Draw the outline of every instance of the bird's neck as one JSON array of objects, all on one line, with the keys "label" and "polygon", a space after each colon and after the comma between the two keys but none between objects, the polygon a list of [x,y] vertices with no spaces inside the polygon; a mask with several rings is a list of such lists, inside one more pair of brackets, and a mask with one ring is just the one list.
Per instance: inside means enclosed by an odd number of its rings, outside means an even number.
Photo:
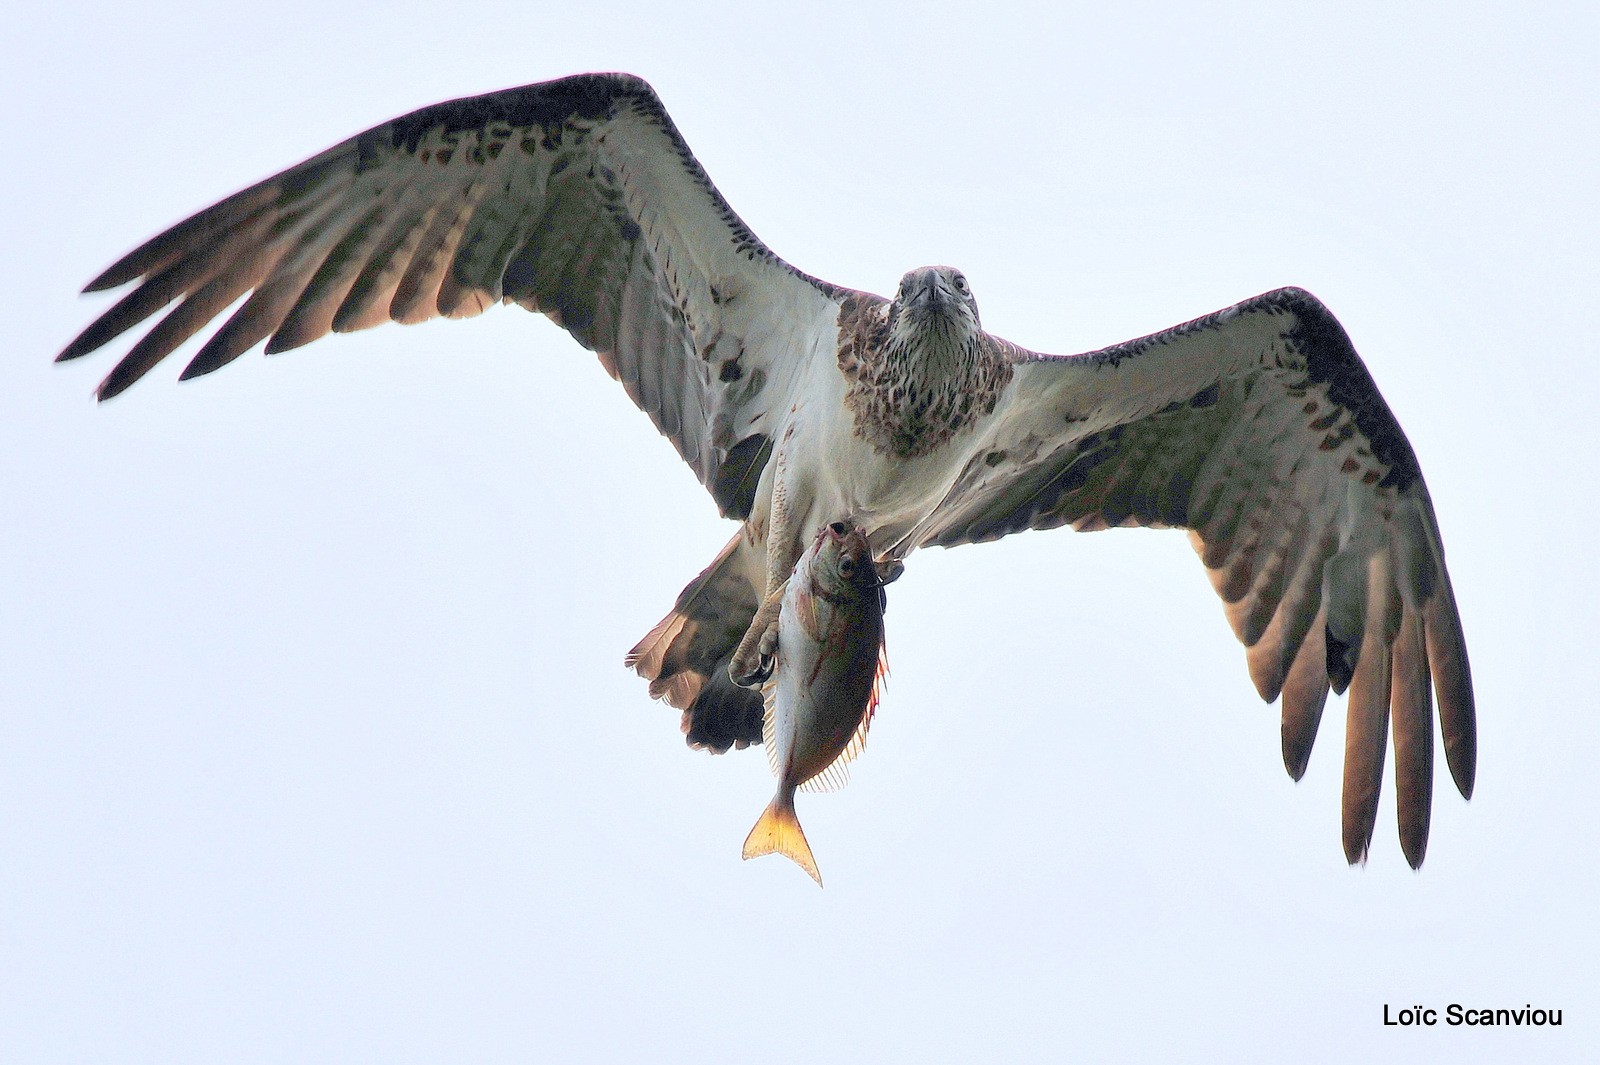
[{"label": "bird's neck", "polygon": [[971,373],[978,356],[975,336],[961,336],[952,332],[923,330],[902,339],[893,337],[883,353],[888,376],[902,383],[913,384],[924,389],[950,390],[961,387]]},{"label": "bird's neck", "polygon": [[996,376],[988,363],[991,353],[983,335],[963,322],[925,322],[914,323],[892,322],[853,388],[851,404],[856,413],[857,432],[871,440],[877,450],[904,459],[927,454],[970,425],[983,407],[972,402],[981,385]]},{"label": "bird's neck", "polygon": [[969,385],[983,353],[982,335],[965,320],[930,316],[912,322],[907,315],[892,324],[882,352],[885,376],[920,393],[958,391]]}]

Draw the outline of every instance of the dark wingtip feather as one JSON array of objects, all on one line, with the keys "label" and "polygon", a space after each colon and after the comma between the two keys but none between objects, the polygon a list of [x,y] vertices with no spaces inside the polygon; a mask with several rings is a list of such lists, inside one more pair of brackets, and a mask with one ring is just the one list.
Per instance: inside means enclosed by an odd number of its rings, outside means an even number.
[{"label": "dark wingtip feather", "polygon": [[100,345],[90,342],[87,338],[87,334],[95,327],[91,325],[77,336],[56,355],[53,361],[57,363],[69,361],[83,356],[96,349]]},{"label": "dark wingtip feather", "polygon": [[1470,799],[1474,790],[1477,746],[1476,742],[1475,703],[1466,648],[1453,596],[1446,584],[1436,596],[1425,604],[1423,611],[1425,641],[1432,674],[1446,758],[1454,783],[1463,798]]},{"label": "dark wingtip feather", "polygon": [[1369,614],[1364,653],[1358,660],[1347,703],[1346,743],[1342,797],[1342,825],[1345,853],[1352,864],[1365,859],[1375,827],[1388,737],[1390,682],[1390,655],[1378,637],[1382,618]]},{"label": "dark wingtip feather", "polygon": [[1297,744],[1286,727],[1282,736],[1282,755],[1286,771],[1293,781],[1297,783],[1302,779],[1308,767],[1309,758],[1313,748],[1311,744]]},{"label": "dark wingtip feather", "polygon": [[82,357],[98,349],[159,311],[183,293],[183,282],[171,274],[149,280],[131,291],[82,330],[56,357],[57,363]]},{"label": "dark wingtip feather", "polygon": [[81,289],[81,294],[92,294],[109,290],[131,282],[142,275],[142,271],[123,266],[127,260],[122,260],[93,279]]},{"label": "dark wingtip feather", "polygon": [[1413,609],[1405,611],[1393,647],[1391,686],[1391,718],[1394,741],[1398,825],[1402,849],[1412,869],[1419,868],[1425,855],[1431,816],[1433,769],[1433,746],[1431,685],[1421,616]]},{"label": "dark wingtip feather", "polygon": [[1329,690],[1324,665],[1324,653],[1322,645],[1323,622],[1320,613],[1298,651],[1284,684],[1282,694],[1282,752],[1285,768],[1292,779],[1299,782],[1307,769]]},{"label": "dark wingtip feather", "polygon": [[178,381],[187,381],[211,373],[232,361],[232,358],[220,359],[212,355],[208,357],[208,351],[202,350],[184,368],[179,374]]},{"label": "dark wingtip feather", "polygon": [[1288,671],[1292,663],[1292,654],[1299,650],[1293,645],[1285,646],[1280,634],[1264,639],[1260,633],[1256,633],[1255,638],[1246,643],[1246,657],[1248,673],[1258,694],[1265,703],[1273,703],[1281,695]]},{"label": "dark wingtip feather", "polygon": [[243,261],[231,270],[217,275],[189,294],[179,306],[159,322],[133,346],[100,386],[100,398],[105,399],[120,393],[200,330],[230,303],[258,282],[265,269],[258,263]]},{"label": "dark wingtip feather", "polygon": [[209,239],[219,233],[236,228],[252,218],[278,195],[273,178],[239,192],[199,212],[153,237],[118,260],[87,284],[82,291],[87,294],[119,287],[143,276],[154,275],[184,256],[191,257],[208,244]]},{"label": "dark wingtip feather", "polygon": [[111,399],[121,394],[147,372],[153,364],[135,357],[134,353],[130,353],[117,364],[96,389],[96,399],[101,402]]},{"label": "dark wingtip feather", "polygon": [[1330,629],[1325,627],[1324,636],[1326,651],[1325,669],[1334,694],[1344,694],[1354,675],[1360,652],[1360,641],[1353,645],[1341,641]]},{"label": "dark wingtip feather", "polygon": [[122,286],[154,272],[174,257],[173,248],[179,238],[196,228],[190,223],[181,223],[177,227],[159,234],[122,257],[89,282],[82,290],[83,294],[97,293]]},{"label": "dark wingtip feather", "polygon": [[1476,753],[1475,738],[1468,737],[1471,741],[1468,749],[1464,753],[1448,745],[1446,747],[1446,756],[1453,780],[1459,792],[1465,800],[1471,800],[1475,787],[1475,759]]},{"label": "dark wingtip feather", "polygon": [[118,260],[88,283],[82,291],[86,294],[100,292],[121,286],[145,276],[154,276],[182,255],[187,246],[186,240],[200,228],[204,220],[215,216],[220,204],[157,235]]},{"label": "dark wingtip feather", "polygon": [[290,274],[271,280],[260,286],[197,353],[180,375],[180,380],[186,380],[213,372],[234,361],[262,340],[273,336],[290,312],[301,290],[301,275]]},{"label": "dark wingtip feather", "polygon": [[264,354],[271,355],[281,353],[304,346],[326,335],[326,331],[318,328],[302,328],[298,322],[290,321],[273,333],[264,347]]}]

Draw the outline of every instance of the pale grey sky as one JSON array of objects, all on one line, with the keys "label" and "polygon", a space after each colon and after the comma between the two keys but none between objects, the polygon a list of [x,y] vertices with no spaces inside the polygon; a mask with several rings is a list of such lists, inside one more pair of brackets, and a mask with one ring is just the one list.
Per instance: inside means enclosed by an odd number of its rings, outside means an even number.
[{"label": "pale grey sky", "polygon": [[[930,2],[887,11],[815,7],[751,17],[739,5],[273,4],[242,12],[154,1],[137,5],[52,4],[10,13],[0,379],[0,681],[0,1059],[19,1062],[1148,1061],[1579,1061],[1597,1044],[1596,930],[1595,453],[1599,20],[1592,5],[1069,5],[1048,18]],[[1438,511],[1474,666],[1482,736],[1477,798],[1462,803],[1439,768],[1429,859],[1415,875],[1400,856],[1387,794],[1368,866],[1346,869],[1337,826],[1344,701],[1331,702],[1306,780],[1292,785],[1280,767],[1276,708],[1261,706],[1203,571],[1180,533],[1026,534],[994,545],[915,555],[889,602],[889,690],[849,788],[801,801],[826,891],[779,858],[741,863],[739,845],[772,791],[764,757],[693,753],[620,659],[731,533],[672,449],[564,332],[520,311],[337,338],[179,386],[166,365],[113,404],[89,400],[110,356],[57,368],[49,359],[108,299],[73,295],[100,268],[165,225],[369,125],[429,102],[594,69],[627,69],[651,80],[714,181],[763,240],[807,272],[885,293],[909,266],[948,261],[970,276],[988,329],[1041,351],[1080,351],[1162,328],[1285,283],[1309,287],[1342,319],[1416,448]],[[1558,1031],[1385,1030],[1383,1004],[1562,1007]]]}]

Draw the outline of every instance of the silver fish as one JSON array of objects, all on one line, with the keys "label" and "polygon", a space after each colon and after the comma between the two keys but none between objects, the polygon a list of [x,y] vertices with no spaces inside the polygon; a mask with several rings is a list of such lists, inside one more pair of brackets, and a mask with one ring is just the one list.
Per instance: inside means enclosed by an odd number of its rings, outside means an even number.
[{"label": "silver fish", "polygon": [[847,765],[863,748],[886,669],[883,654],[883,594],[865,533],[850,523],[834,522],[821,529],[789,579],[779,614],[776,660],[763,690],[765,705],[763,739],[773,771],[778,780],[777,792],[746,839],[742,852],[745,859],[776,852],[794,860],[821,886],[821,878],[794,809],[795,790],[832,790],[847,782]]}]

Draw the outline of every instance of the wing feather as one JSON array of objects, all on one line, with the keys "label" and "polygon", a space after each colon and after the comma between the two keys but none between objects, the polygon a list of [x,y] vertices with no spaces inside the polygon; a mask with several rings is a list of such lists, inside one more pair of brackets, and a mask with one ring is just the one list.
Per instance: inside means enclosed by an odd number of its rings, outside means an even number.
[{"label": "wing feather", "polygon": [[271,283],[260,285],[219,330],[209,338],[181,372],[180,379],[189,379],[219,369],[274,333],[294,305],[297,295],[293,285],[276,280]]},{"label": "wing feather", "polygon": [[1419,868],[1424,858],[1430,822],[1433,772],[1433,747],[1431,681],[1421,619],[1415,609],[1404,610],[1394,643],[1391,665],[1391,694],[1399,832],[1403,851],[1412,868]]},{"label": "wing feather", "polygon": [[[770,434],[773,420],[788,410],[807,358],[835,336],[840,289],[793,270],[755,237],[711,184],[648,84],[625,74],[584,75],[427,107],[364,132],[207,209],[137,247],[90,283],[91,291],[138,283],[67,346],[58,358],[77,359],[177,303],[129,352],[100,387],[101,399],[121,392],[244,295],[245,301],[188,363],[182,376],[193,377],[218,369],[265,339],[268,353],[385,322],[473,316],[504,300],[544,313],[593,351],[734,517],[748,501],[717,486],[751,481],[750,463],[770,453],[756,445],[738,452],[736,469],[720,478],[721,464],[748,439]],[[739,374],[709,373],[708,361],[737,352]]]},{"label": "wing feather", "polygon": [[[234,195],[145,242],[112,265],[85,286],[86,293],[103,291],[118,287],[140,278],[154,278],[182,260],[196,258],[198,253],[214,248],[218,241],[238,231],[255,219],[269,212],[278,196],[271,182],[263,182]],[[315,166],[321,159],[313,159],[302,165]]]},{"label": "wing feather", "polygon": [[[287,350],[305,345],[332,332],[335,317],[384,232],[389,206],[380,202],[367,211],[327,254],[280,320],[261,335],[272,335],[274,350]],[[263,309],[263,323],[272,316]],[[253,342],[236,352],[241,355]],[[289,294],[289,286],[284,286],[285,295]]]},{"label": "wing feather", "polygon": [[1426,646],[1437,702],[1446,759],[1455,784],[1462,795],[1470,798],[1474,790],[1476,757],[1475,705],[1464,639],[1448,578],[1444,578],[1439,593],[1424,604],[1422,611]]},{"label": "wing feather", "polygon": [[1337,548],[1337,530],[1326,526],[1314,531],[1308,521],[1302,534],[1303,547],[1292,578],[1284,587],[1276,601],[1264,594],[1248,608],[1253,615],[1271,611],[1271,619],[1258,639],[1252,643],[1247,640],[1247,661],[1252,678],[1263,701],[1270,702],[1283,691],[1290,671],[1298,662],[1303,642],[1314,632],[1317,638],[1316,669],[1325,670],[1325,650],[1321,638],[1326,616],[1321,610],[1321,584],[1325,563]]},{"label": "wing feather", "polygon": [[390,303],[389,315],[394,321],[404,324],[417,324],[448,312],[441,304],[440,298],[446,275],[470,217],[482,193],[482,181],[473,181],[461,192],[459,202],[442,204],[424,233],[411,260],[399,282]]},{"label": "wing feather", "polygon": [[1388,551],[1380,551],[1368,560],[1360,587],[1364,597],[1362,648],[1367,652],[1356,658],[1349,687],[1343,790],[1343,842],[1347,860],[1352,864],[1365,862],[1376,820],[1390,715],[1391,683],[1391,655],[1389,649],[1398,622],[1399,598],[1391,580]]},{"label": "wing feather", "polygon": [[1282,687],[1281,726],[1282,752],[1285,768],[1293,780],[1300,780],[1307,767],[1330,687],[1325,668],[1324,616],[1319,609],[1300,644]]},{"label": "wing feather", "polygon": [[373,327],[390,321],[390,307],[402,278],[407,271],[426,232],[439,208],[431,202],[412,213],[398,214],[369,260],[364,265],[333,319],[333,331],[351,332]]},{"label": "wing feather", "polygon": [[62,351],[57,360],[77,358],[103,346],[210,279],[217,272],[234,268],[236,263],[230,261],[232,254],[245,249],[256,239],[257,215],[243,222],[240,230],[226,239],[210,243],[190,257],[180,258],[176,255],[150,256],[152,266],[145,282],[126,295],[91,324]]},{"label": "wing feather", "polygon": [[1303,291],[1285,288],[1147,338],[1084,355],[1057,358],[1021,352],[991,424],[975,438],[969,459],[936,509],[906,538],[911,545],[953,545],[1068,524],[1083,531],[1127,525],[1187,527],[1236,635],[1245,646],[1250,675],[1263,699],[1282,698],[1284,765],[1293,778],[1303,775],[1328,692],[1349,690],[1345,772],[1344,841],[1351,862],[1363,860],[1369,847],[1387,738],[1393,722],[1403,850],[1414,866],[1424,856],[1431,798],[1431,683],[1452,774],[1462,795],[1470,795],[1475,761],[1475,713],[1465,647],[1433,509],[1413,451],[1341,327],[1318,301]]}]

